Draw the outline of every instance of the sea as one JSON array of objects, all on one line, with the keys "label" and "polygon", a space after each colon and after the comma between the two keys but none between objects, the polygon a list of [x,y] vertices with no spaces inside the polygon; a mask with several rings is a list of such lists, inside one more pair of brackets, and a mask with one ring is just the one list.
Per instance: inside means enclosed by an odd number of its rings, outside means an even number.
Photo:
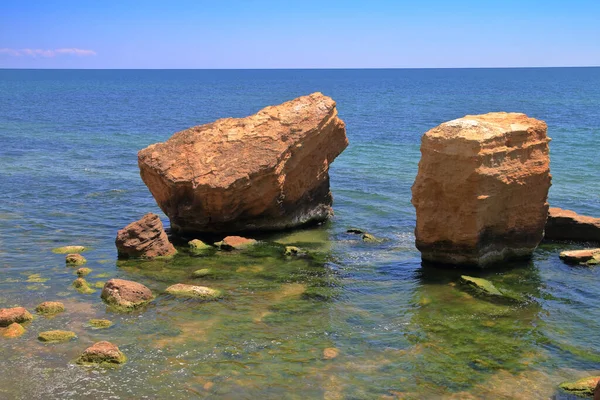
[{"label": "sea", "polygon": [[[420,136],[442,122],[468,115],[496,111],[521,112],[548,123],[552,180],[549,204],[600,218],[600,68],[242,70],[0,70],[0,307],[24,306],[36,316],[17,339],[0,338],[0,399],[529,399],[570,398],[557,387],[563,382],[600,374],[600,268],[569,266],[559,260],[560,251],[590,246],[585,243],[541,243],[530,261],[511,262],[480,270],[423,265],[414,243],[415,212],[409,200],[420,156]],[[169,223],[140,178],[136,152],[150,144],[164,141],[177,131],[226,117],[246,117],[269,105],[275,105],[312,92],[321,92],[335,99],[341,120],[345,121],[350,145],[330,167],[335,216],[324,225],[262,236],[257,246],[242,252],[193,252],[180,242],[174,259],[153,261],[118,261],[115,244],[116,231],[150,211],[159,214],[167,228]],[[119,313],[103,304],[99,293],[106,279],[125,278],[148,285],[156,297],[148,306],[130,313]],[[128,358],[120,367],[84,367],[74,362],[85,348],[102,339],[115,343]],[[91,273],[86,278],[94,293],[80,293],[72,287],[76,269],[65,266],[65,255],[51,251],[64,245],[82,245]],[[165,287],[182,281],[222,289],[224,298],[208,303],[164,294]],[[518,302],[484,298],[461,285],[460,275],[484,278],[521,298]],[[74,331],[78,337],[65,343],[42,343],[37,339],[40,332],[57,329]],[[53,317],[37,315],[34,307],[47,299],[64,302],[66,311]],[[365,230],[381,240],[370,244],[347,232],[350,227]],[[304,257],[285,257],[283,248],[295,244],[308,254]],[[95,329],[88,323],[93,317],[112,320],[111,328]],[[198,269],[209,270],[201,279],[192,274]]]}]

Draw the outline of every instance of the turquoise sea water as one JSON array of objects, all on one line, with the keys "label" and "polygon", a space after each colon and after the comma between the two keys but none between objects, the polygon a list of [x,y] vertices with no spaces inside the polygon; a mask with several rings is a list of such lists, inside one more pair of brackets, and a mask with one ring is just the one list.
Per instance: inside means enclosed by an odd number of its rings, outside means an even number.
[{"label": "turquoise sea water", "polygon": [[[53,318],[36,317],[20,339],[0,339],[0,398],[316,398],[337,399],[404,398],[551,398],[560,382],[600,372],[600,269],[567,267],[558,260],[558,253],[577,244],[542,244],[531,262],[508,264],[492,271],[467,271],[516,292],[528,300],[520,304],[497,304],[465,292],[457,282],[463,271],[423,267],[413,243],[414,211],[410,203],[410,188],[416,175],[421,134],[439,123],[466,115],[497,111],[519,111],[548,122],[551,141],[552,205],[600,217],[599,161],[600,135],[600,68],[553,68],[541,69],[364,70],[254,70],[240,71],[0,70],[0,307],[22,305],[32,310],[41,300],[63,300],[68,312]],[[322,227],[266,237],[259,248],[242,254],[189,254],[184,247],[172,261],[117,263],[114,241],[117,230],[150,211],[162,214],[139,177],[136,152],[149,144],[165,140],[174,132],[223,117],[243,117],[270,106],[318,90],[336,99],[340,116],[346,123],[350,145],[330,167],[336,217]],[[92,284],[117,276],[149,285],[159,297],[146,309],[126,316],[108,311],[96,294],[82,295],[69,288],[75,274],[51,248],[69,244],[85,245]],[[72,362],[85,347],[98,340],[111,340],[130,357],[126,366],[110,370],[81,368]],[[220,303],[197,303],[160,294],[169,283],[194,282],[222,289],[228,294]],[[76,331],[78,339],[65,344],[45,345],[36,341],[39,331],[66,328]],[[312,253],[312,259],[286,259],[278,244],[298,244]],[[369,245],[344,232],[350,227],[361,227],[385,241]],[[99,316],[117,322],[108,330],[90,330],[84,323]],[[221,272],[203,280],[192,279],[192,271],[208,267]],[[337,348],[340,355],[330,360],[323,357],[324,348]]]}]

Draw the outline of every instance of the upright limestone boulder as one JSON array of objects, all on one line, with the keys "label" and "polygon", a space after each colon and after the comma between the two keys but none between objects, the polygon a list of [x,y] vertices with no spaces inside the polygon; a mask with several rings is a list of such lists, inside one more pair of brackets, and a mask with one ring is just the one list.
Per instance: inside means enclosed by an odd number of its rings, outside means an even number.
[{"label": "upright limestone boulder", "polygon": [[332,215],[332,196],[330,191],[328,170],[331,163],[348,145],[343,121],[338,118],[335,101],[320,93],[314,93],[279,105],[268,107],[249,117],[220,119],[213,123],[194,127],[177,133],[165,142],[151,145],[138,153],[138,162],[142,178],[161,208],[170,219],[171,227],[177,233],[227,233],[262,230],[280,230],[326,219]]},{"label": "upright limestone boulder", "polygon": [[115,243],[118,251],[119,258],[134,258],[153,259],[157,257],[166,257],[174,255],[177,251],[169,241],[160,219],[157,214],[147,213],[140,220],[133,222],[122,229],[118,231]]},{"label": "upright limestone boulder", "polygon": [[417,248],[421,251],[423,260],[441,263],[475,265],[483,266],[508,259],[529,257],[542,239],[548,211],[547,194],[552,181],[549,171],[549,139],[546,135],[547,127],[545,123],[518,113],[490,113],[482,115],[468,116],[444,123],[426,133],[422,139],[418,174],[412,189],[412,202],[416,209],[417,223],[415,231]]}]

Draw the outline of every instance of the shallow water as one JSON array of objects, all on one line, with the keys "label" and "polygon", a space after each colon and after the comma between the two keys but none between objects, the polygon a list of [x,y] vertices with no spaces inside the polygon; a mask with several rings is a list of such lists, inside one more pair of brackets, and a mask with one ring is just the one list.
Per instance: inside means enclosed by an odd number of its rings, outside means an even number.
[{"label": "shallow water", "polygon": [[[552,205],[600,216],[600,193],[596,183],[599,170],[595,149],[600,148],[600,68],[572,69],[317,71],[0,71],[0,307],[22,305],[31,310],[43,300],[63,300],[68,311],[53,318],[37,317],[20,339],[0,339],[0,398],[166,398],[323,398],[327,399],[432,398],[552,398],[557,384],[600,371],[600,287],[597,268],[572,268],[559,262],[558,253],[574,244],[542,244],[531,262],[511,263],[490,271],[446,270],[422,265],[413,240],[414,215],[409,192],[416,173],[421,133],[444,121],[470,114],[499,110],[522,111],[548,122],[551,137]],[[160,212],[138,175],[136,152],[150,143],[164,140],[176,131],[221,117],[250,115],[262,107],[318,90],[336,99],[352,145],[332,164],[331,177],[336,218],[321,227],[262,237],[261,245],[244,252],[191,254],[184,246],[172,261],[116,262],[115,231],[148,211]],[[90,247],[84,254],[93,272],[86,279],[94,285],[116,276],[148,285],[159,296],[146,309],[130,314],[111,313],[99,299],[100,288],[93,294],[80,294],[69,286],[76,275],[51,248],[76,243]],[[128,356],[128,363],[117,369],[83,368],[72,363],[84,348],[99,340],[111,340]],[[458,283],[461,273],[483,277],[520,296],[521,302],[495,302],[472,294]],[[193,282],[225,290],[226,296],[216,303],[185,300],[160,293],[171,283]],[[35,340],[39,331],[67,328],[78,333],[75,342],[45,345]],[[345,232],[348,227],[362,227],[385,241],[373,245]],[[309,258],[284,257],[283,246],[292,244],[307,250]],[[90,318],[108,318],[116,323],[109,329],[95,330],[86,325]],[[192,278],[193,271],[209,267],[214,273],[204,278]],[[340,352],[333,360],[323,356],[328,347]]]}]

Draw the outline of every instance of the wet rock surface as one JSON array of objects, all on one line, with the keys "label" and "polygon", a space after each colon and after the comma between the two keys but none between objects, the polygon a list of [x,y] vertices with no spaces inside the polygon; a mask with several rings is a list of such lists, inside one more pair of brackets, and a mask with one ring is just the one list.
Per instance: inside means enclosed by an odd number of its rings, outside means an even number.
[{"label": "wet rock surface", "polygon": [[52,331],[47,331],[39,333],[38,340],[44,342],[64,342],[69,341],[77,337],[76,336],[75,332],[62,330],[50,330]]},{"label": "wet rock surface", "polygon": [[174,232],[185,233],[227,233],[286,229],[313,222],[323,221],[332,215],[332,197],[329,187],[329,165],[348,145],[344,123],[338,118],[335,101],[320,93],[313,93],[276,106],[266,107],[254,115],[242,119],[227,118],[176,133],[166,142],[151,145],[137,153],[141,176],[159,205],[169,218]]},{"label": "wet rock surface", "polygon": [[63,312],[65,311],[65,307],[63,303],[62,302],[52,301],[47,301],[40,304],[36,307],[36,312],[40,314],[52,315]]},{"label": "wet rock surface", "polygon": [[579,264],[596,265],[600,260],[600,248],[593,248],[591,249],[586,249],[565,251],[560,253],[559,257],[566,263],[571,264]]},{"label": "wet rock surface", "polygon": [[105,284],[100,297],[109,305],[115,306],[128,309],[132,309],[140,306],[152,300],[153,296],[151,290],[142,284],[132,281],[120,279],[111,279]]},{"label": "wet rock surface", "polygon": [[23,307],[15,307],[11,308],[4,308],[0,309],[0,327],[6,327],[14,323],[21,323],[33,320],[33,316]]},{"label": "wet rock surface", "polygon": [[227,236],[221,241],[214,244],[222,250],[231,251],[231,250],[242,249],[248,247],[257,243],[256,240],[243,237],[239,236]]},{"label": "wet rock surface", "polygon": [[139,220],[128,225],[124,228],[118,231],[115,243],[120,258],[136,258],[151,259],[159,257],[168,257],[173,255],[177,252],[173,245],[169,242],[167,235],[163,228],[163,224],[158,215],[152,213],[148,213]]},{"label": "wet rock surface", "polygon": [[461,264],[483,266],[514,258],[529,258],[542,239],[548,211],[547,196],[550,185],[548,137],[546,123],[518,113],[491,113],[482,115],[471,115],[441,124],[424,134],[421,144],[421,157],[418,174],[412,189],[412,201],[417,213],[416,245],[425,261],[449,264]]},{"label": "wet rock surface", "polygon": [[75,245],[71,245],[67,246],[59,247],[53,249],[52,252],[58,254],[79,253],[84,251],[87,249],[83,246]]},{"label": "wet rock surface", "polygon": [[88,261],[80,254],[76,253],[72,253],[67,255],[65,261],[68,266],[79,266],[84,264]]},{"label": "wet rock surface", "polygon": [[19,337],[25,333],[25,328],[18,323],[15,322],[11,324],[2,332],[2,336],[8,338],[15,338]]},{"label": "wet rock surface", "polygon": [[121,364],[125,362],[126,358],[116,345],[106,341],[101,341],[87,348],[77,360],[77,364]]}]

